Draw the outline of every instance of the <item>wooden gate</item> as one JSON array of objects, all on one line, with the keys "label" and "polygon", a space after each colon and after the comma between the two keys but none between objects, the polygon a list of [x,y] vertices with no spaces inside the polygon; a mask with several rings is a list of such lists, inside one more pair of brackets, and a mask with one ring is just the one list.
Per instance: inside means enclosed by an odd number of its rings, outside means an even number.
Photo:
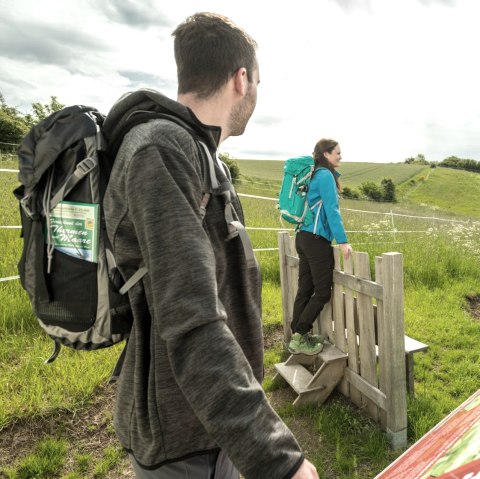
[{"label": "wooden gate", "polygon": [[[372,281],[368,253],[354,252],[349,260],[344,262],[342,271],[339,248],[334,247],[335,266],[331,301],[324,308],[314,326],[314,332],[322,334],[328,339],[327,348],[331,357],[332,348],[338,351],[337,357],[343,354],[345,366],[337,387],[340,392],[365,411],[387,432],[394,448],[403,447],[407,444],[406,375],[404,320],[403,262],[401,253],[385,253],[375,259],[375,281]],[[283,231],[279,236],[279,251],[283,314],[284,339],[287,345],[291,337],[290,325],[292,318],[294,300],[298,286],[298,258],[295,250],[294,239]],[[283,368],[296,359],[291,357],[287,361],[276,366],[280,375]],[[316,389],[320,389],[317,380]]]}]

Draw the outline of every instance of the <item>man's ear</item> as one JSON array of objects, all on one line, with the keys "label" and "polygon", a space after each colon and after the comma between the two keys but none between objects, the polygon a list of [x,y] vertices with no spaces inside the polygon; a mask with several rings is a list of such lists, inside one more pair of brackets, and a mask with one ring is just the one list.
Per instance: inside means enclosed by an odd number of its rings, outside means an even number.
[{"label": "man's ear", "polygon": [[247,71],[245,67],[241,67],[235,72],[234,77],[234,83],[235,89],[241,96],[245,96],[248,86],[247,87],[248,82],[248,78]]}]

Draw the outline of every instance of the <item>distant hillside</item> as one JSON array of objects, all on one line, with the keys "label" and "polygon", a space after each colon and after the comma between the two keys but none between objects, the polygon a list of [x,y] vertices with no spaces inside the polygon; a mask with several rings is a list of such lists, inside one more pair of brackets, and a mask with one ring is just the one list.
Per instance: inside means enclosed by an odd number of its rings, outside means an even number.
[{"label": "distant hillside", "polygon": [[[384,164],[380,163],[352,162],[342,162],[339,170],[342,184],[351,188],[357,188],[362,183],[366,181],[372,181],[378,183],[384,178],[391,178],[397,186],[409,180],[423,170],[429,168],[422,165],[412,165],[401,163],[392,163]],[[283,174],[283,168],[284,162],[280,161],[258,160],[239,160],[237,163],[240,169],[240,173],[245,176],[265,180],[276,181],[280,182]]]},{"label": "distant hillside", "polygon": [[480,220],[480,208],[479,204],[480,194],[480,174],[465,171],[446,168],[429,169],[429,174],[414,187],[406,193],[406,198],[410,202],[416,203],[422,205],[427,205],[434,208],[456,214],[460,214],[476,220]]},{"label": "distant hillside", "polygon": [[[480,191],[480,174],[465,171],[446,168],[432,168],[423,165],[364,163],[344,162],[339,169],[343,186],[357,189],[360,184],[366,181],[380,183],[383,178],[391,178],[397,186],[398,207],[402,206],[419,211],[429,211],[436,210],[439,216],[452,214],[480,220],[480,209],[479,205]],[[279,187],[283,174],[283,161],[256,160],[237,160],[242,180],[240,190],[259,195],[273,196],[278,193]],[[257,184],[249,182],[258,180],[262,182]],[[375,203],[377,209],[381,208],[381,204]]]}]

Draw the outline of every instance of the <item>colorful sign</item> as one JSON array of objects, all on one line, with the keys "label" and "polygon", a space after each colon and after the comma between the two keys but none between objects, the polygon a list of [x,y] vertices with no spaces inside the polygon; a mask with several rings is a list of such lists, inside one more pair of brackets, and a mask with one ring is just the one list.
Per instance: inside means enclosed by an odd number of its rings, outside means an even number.
[{"label": "colorful sign", "polygon": [[51,239],[56,250],[80,259],[92,262],[97,262],[99,230],[99,204],[82,203],[62,201],[50,212],[50,225]]},{"label": "colorful sign", "polygon": [[412,446],[386,469],[374,479],[480,479],[480,390],[479,390]]}]

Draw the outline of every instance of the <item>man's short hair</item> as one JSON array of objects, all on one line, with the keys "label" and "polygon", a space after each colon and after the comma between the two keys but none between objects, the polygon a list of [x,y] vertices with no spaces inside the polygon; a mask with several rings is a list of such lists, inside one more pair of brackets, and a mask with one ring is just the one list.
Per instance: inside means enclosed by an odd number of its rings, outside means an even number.
[{"label": "man's short hair", "polygon": [[258,67],[256,55],[257,43],[243,30],[226,17],[218,14],[202,12],[191,16],[178,26],[172,34],[174,38],[174,50],[177,67],[178,83],[178,94],[194,93],[200,98],[208,98],[221,89],[238,69],[242,67],[246,68],[249,82],[253,81],[252,72]]}]

